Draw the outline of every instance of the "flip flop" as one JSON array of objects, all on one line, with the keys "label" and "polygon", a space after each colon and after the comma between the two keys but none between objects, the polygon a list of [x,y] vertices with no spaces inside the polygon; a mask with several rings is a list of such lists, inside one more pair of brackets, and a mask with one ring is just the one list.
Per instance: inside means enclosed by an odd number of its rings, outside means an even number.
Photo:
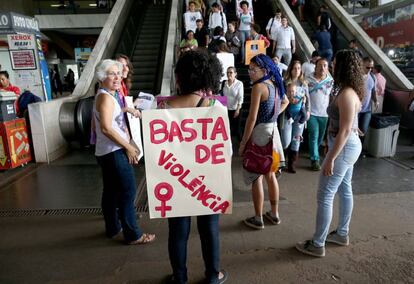
[{"label": "flip flop", "polygon": [[216,282],[220,284],[223,283],[227,280],[228,276],[228,273],[224,270],[219,271],[221,272],[223,276],[222,278],[218,279],[218,282]]},{"label": "flip flop", "polygon": [[137,245],[148,244],[154,241],[155,239],[155,234],[153,234],[143,233],[141,237],[138,239],[134,241],[129,242],[128,244],[131,245]]}]

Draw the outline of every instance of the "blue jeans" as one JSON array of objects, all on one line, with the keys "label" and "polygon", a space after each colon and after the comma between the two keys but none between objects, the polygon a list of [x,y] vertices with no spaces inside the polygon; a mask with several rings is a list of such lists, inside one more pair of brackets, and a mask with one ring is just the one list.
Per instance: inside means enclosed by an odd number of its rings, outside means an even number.
[{"label": "blue jeans", "polygon": [[331,49],[319,49],[318,51],[320,56],[327,59],[328,61],[328,65],[331,61],[333,56],[333,50]]},{"label": "blue jeans", "polygon": [[[209,215],[197,216],[197,226],[200,237],[202,250],[203,259],[205,264],[205,275],[208,283],[218,283],[220,253],[219,242],[219,217],[218,213],[213,215]],[[177,217],[168,219],[169,229],[169,233],[168,246],[170,261],[173,271],[174,278],[177,283],[187,283],[187,269],[186,265],[187,255],[187,244],[189,236],[191,223],[191,217]]]},{"label": "blue jeans", "polygon": [[281,139],[282,141],[283,149],[287,149],[290,144],[290,149],[293,151],[299,151],[303,131],[304,127],[304,124],[300,124],[299,122],[295,121],[293,123],[289,123],[288,119],[285,117],[284,121],[284,125],[282,131]]},{"label": "blue jeans", "polygon": [[250,30],[239,30],[240,32],[241,50],[240,54],[243,65],[245,61],[245,43],[250,37]]},{"label": "blue jeans", "polygon": [[319,161],[319,146],[322,144],[326,129],[327,125],[328,119],[327,117],[320,117],[312,115],[311,115],[309,120],[308,121],[308,128],[309,152],[311,161]]},{"label": "blue jeans", "polygon": [[[352,132],[340,153],[334,162],[333,176],[325,176],[321,173],[319,184],[319,189],[317,195],[317,200],[318,206],[317,210],[316,229],[313,239],[314,244],[319,247],[324,246],[332,218],[333,204],[335,195],[338,191],[339,199],[339,218],[337,230],[338,235],[343,236],[347,236],[349,231],[349,225],[353,208],[353,202],[352,181],[353,167],[359,156],[362,148],[360,140],[356,132]],[[330,134],[328,140],[329,147],[331,150],[334,140]]]},{"label": "blue jeans", "polygon": [[360,130],[365,134],[367,133],[369,126],[371,118],[371,111],[367,111],[369,112],[360,112],[358,115],[358,125]]},{"label": "blue jeans", "polygon": [[108,237],[112,237],[118,233],[122,228],[125,241],[130,242],[138,239],[143,235],[137,224],[136,213],[134,202],[136,195],[136,187],[135,174],[132,166],[129,162],[124,150],[121,149],[105,155],[97,157],[98,164],[101,165],[103,181],[103,190],[101,206],[105,222],[106,234]]}]

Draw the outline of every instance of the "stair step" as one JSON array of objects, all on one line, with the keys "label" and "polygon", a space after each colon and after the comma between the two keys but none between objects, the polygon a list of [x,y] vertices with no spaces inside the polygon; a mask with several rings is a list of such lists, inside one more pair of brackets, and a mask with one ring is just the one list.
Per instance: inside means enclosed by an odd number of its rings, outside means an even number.
[{"label": "stair step", "polygon": [[150,89],[154,88],[154,82],[152,81],[148,81],[150,82],[142,82],[136,83],[134,84],[133,82],[132,87],[134,89],[139,89],[137,90],[144,89]]},{"label": "stair step", "polygon": [[159,51],[154,49],[145,49],[147,50],[142,50],[134,51],[133,57],[137,56],[146,55],[158,55]]},{"label": "stair step", "polygon": [[133,74],[132,77],[132,81],[133,83],[137,82],[146,81],[153,81],[155,79],[156,75],[155,71],[154,73],[142,74]]},{"label": "stair step", "polygon": [[139,66],[133,69],[134,75],[154,74],[156,73],[157,66],[149,66],[145,67],[143,66]]},{"label": "stair step", "polygon": [[154,54],[150,55],[144,54],[145,55],[133,56],[132,58],[132,62],[143,62],[150,61],[154,62],[158,60],[158,54]]}]

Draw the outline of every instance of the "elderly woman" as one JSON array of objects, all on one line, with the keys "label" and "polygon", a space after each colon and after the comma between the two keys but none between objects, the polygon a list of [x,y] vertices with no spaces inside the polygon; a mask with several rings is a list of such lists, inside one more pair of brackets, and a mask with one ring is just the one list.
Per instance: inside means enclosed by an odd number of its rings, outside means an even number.
[{"label": "elderly woman", "polygon": [[302,134],[304,129],[304,125],[310,114],[309,94],[308,87],[303,75],[300,61],[295,60],[291,62],[284,80],[285,79],[287,94],[290,103],[289,105],[284,113],[283,122],[281,126],[281,135],[283,147],[288,152],[288,172],[292,173],[296,173],[295,165],[298,159],[300,144],[302,140]]},{"label": "elderly woman", "polygon": [[[268,144],[270,140],[273,140],[273,145],[278,145],[278,151],[282,153],[279,133],[277,127],[277,116],[288,106],[288,101],[285,95],[282,79],[278,69],[270,57],[263,54],[259,54],[252,58],[248,70],[250,78],[253,83],[249,113],[246,123],[243,137],[240,143],[239,153],[242,157],[244,153],[246,144],[250,139],[255,145],[262,146]],[[245,219],[244,223],[248,226],[255,229],[264,229],[263,214],[263,205],[264,201],[263,186],[263,176],[267,183],[271,210],[266,212],[265,216],[272,224],[276,225],[280,223],[278,208],[279,194],[279,187],[274,171],[270,170],[267,174],[263,175],[256,173],[251,173],[244,169],[243,173],[245,184],[252,184],[252,195],[254,206],[255,216]]]},{"label": "elderly woman", "polygon": [[113,238],[122,232],[126,243],[132,245],[149,243],[155,240],[155,235],[151,234],[143,233],[137,224],[134,202],[136,194],[136,183],[132,164],[138,163],[138,157],[139,153],[137,149],[129,143],[130,141],[129,133],[126,125],[125,116],[121,106],[121,99],[118,91],[121,87],[122,73],[123,66],[119,62],[107,59],[100,62],[96,69],[96,77],[100,83],[100,87],[97,92],[95,99],[93,110],[93,117],[96,128],[96,146],[95,153],[98,163],[102,169],[103,185],[102,204],[102,210],[105,222],[106,237]]},{"label": "elderly woman", "polygon": [[[161,104],[159,108],[175,108],[206,107],[214,105],[224,107],[216,100],[204,98],[205,94],[212,92],[216,92],[220,84],[220,79],[222,70],[220,62],[215,57],[203,50],[185,52],[177,63],[175,68],[176,80],[179,91],[179,95]],[[205,269],[206,283],[215,284],[224,283],[227,278],[227,274],[224,270],[220,270],[219,214],[207,215],[197,216],[197,226],[200,238]],[[187,254],[187,243],[190,232],[191,216],[185,216],[183,217],[168,218],[169,229],[168,248],[170,260],[173,271],[171,282],[176,283],[188,283],[186,262]]]},{"label": "elderly woman", "polygon": [[[349,246],[349,227],[353,206],[352,178],[354,165],[361,152],[361,142],[358,136],[358,115],[364,95],[364,74],[361,59],[357,52],[350,50],[341,50],[336,54],[333,64],[335,94],[328,108],[329,121],[328,134],[328,140],[329,150],[322,166],[317,197],[317,203],[316,230],[312,239],[297,244],[296,247],[300,252],[317,257],[325,257],[325,241],[343,246]],[[339,201],[339,219],[337,229],[328,234],[330,225],[332,219],[333,203],[336,193],[338,193]]]}]

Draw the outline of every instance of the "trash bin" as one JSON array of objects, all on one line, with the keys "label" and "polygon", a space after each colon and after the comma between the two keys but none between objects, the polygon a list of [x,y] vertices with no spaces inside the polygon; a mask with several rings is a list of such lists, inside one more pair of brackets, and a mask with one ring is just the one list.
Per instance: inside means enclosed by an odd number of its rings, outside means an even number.
[{"label": "trash bin", "polygon": [[11,92],[5,92],[1,91],[0,94],[0,122],[7,121],[9,121],[17,118],[14,103],[16,99],[16,97],[15,93]]},{"label": "trash bin", "polygon": [[372,114],[369,128],[364,141],[364,147],[368,152],[371,155],[375,157],[392,157],[395,155],[399,133],[399,126],[400,118],[399,116],[381,113],[382,114]]}]

